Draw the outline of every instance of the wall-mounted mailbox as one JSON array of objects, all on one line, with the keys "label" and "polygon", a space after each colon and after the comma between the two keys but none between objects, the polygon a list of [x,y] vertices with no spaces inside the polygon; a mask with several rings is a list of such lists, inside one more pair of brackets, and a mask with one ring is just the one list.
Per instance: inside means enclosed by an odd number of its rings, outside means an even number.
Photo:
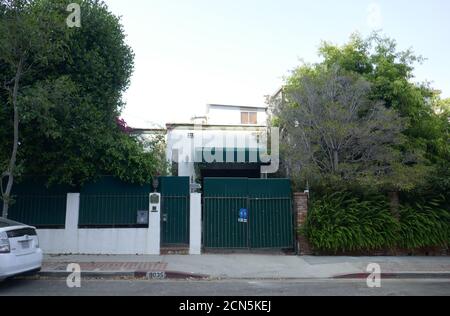
[{"label": "wall-mounted mailbox", "polygon": [[155,193],[151,193],[153,194],[150,194],[150,212],[154,213],[156,212],[160,212],[161,206],[161,201],[160,194]]},{"label": "wall-mounted mailbox", "polygon": [[145,210],[139,210],[141,211],[137,211],[137,224],[140,225],[145,225],[149,224],[149,211]]}]

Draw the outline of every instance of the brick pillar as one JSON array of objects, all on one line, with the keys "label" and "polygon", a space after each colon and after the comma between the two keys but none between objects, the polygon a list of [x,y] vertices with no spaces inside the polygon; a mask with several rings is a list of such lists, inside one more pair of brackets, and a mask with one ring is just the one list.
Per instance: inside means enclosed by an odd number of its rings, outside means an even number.
[{"label": "brick pillar", "polygon": [[296,225],[297,235],[297,239],[298,251],[299,255],[312,255],[313,253],[311,248],[306,238],[298,233],[298,231],[306,222],[308,210],[308,193],[294,193],[294,209],[296,213],[297,220]]}]

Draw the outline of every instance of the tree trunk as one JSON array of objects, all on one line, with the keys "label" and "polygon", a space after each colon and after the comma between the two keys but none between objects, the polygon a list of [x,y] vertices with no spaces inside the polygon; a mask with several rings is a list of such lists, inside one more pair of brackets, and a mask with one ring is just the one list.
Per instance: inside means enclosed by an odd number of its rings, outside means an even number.
[{"label": "tree trunk", "polygon": [[[17,69],[14,81],[14,86],[12,94],[12,98],[14,113],[14,128],[13,147],[9,164],[7,171],[3,173],[1,181],[2,181],[3,212],[2,216],[7,219],[8,213],[11,193],[14,181],[14,173],[16,164],[18,148],[19,132],[19,115],[17,101],[18,92],[19,88],[19,84],[22,73],[23,60],[20,60]],[[6,188],[3,192],[3,181],[4,177],[8,179]]]},{"label": "tree trunk", "polygon": [[333,152],[333,168],[335,172],[338,172],[339,170],[339,157],[338,152],[339,151],[335,150]]},{"label": "tree trunk", "polygon": [[399,206],[400,208],[399,192],[397,191],[392,191],[388,193],[388,194],[390,205],[390,207],[391,211],[395,218],[399,220],[400,218]]}]

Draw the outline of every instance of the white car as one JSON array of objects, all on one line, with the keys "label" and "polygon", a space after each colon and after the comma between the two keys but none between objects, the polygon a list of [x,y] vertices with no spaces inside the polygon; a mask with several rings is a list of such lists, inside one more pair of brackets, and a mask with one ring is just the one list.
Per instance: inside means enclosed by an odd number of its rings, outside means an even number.
[{"label": "white car", "polygon": [[38,237],[35,228],[30,226],[9,220],[0,217],[0,281],[10,277],[22,274],[31,273],[40,271],[42,265],[43,255],[42,251],[39,247]]}]

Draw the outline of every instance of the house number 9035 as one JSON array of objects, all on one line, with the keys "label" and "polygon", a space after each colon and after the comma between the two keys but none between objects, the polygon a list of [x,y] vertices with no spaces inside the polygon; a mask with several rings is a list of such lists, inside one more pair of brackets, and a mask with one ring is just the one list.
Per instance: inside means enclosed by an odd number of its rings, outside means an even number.
[{"label": "house number 9035", "polygon": [[165,272],[149,272],[148,275],[148,279],[157,280],[167,279],[165,278],[167,277]]}]

